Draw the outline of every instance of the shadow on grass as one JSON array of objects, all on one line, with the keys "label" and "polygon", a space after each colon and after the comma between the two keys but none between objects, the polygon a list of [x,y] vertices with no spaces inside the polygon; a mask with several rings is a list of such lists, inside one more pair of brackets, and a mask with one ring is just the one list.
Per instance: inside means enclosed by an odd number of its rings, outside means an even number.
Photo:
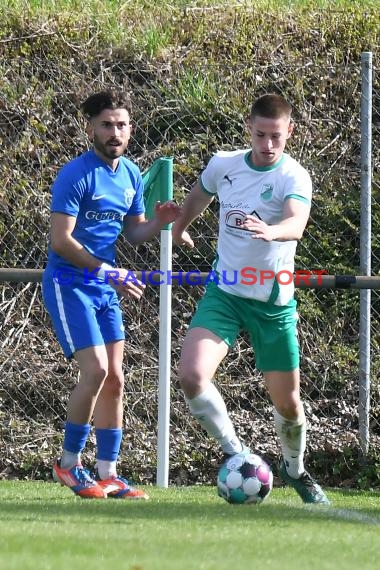
[{"label": "shadow on grass", "polygon": [[[289,505],[283,500],[273,500],[262,505],[230,505],[221,500],[199,495],[194,501],[194,496],[183,493],[165,495],[165,491],[155,489],[151,501],[118,501],[110,499],[105,501],[85,500],[75,497],[58,496],[53,498],[40,496],[31,498],[25,492],[25,498],[9,498],[0,500],[0,521],[10,525],[13,521],[22,520],[57,521],[69,518],[88,519],[94,524],[104,524],[105,520],[114,523],[132,524],[139,520],[155,521],[198,520],[202,523],[209,521],[248,522],[258,522],[273,526],[285,527],[296,522],[300,524],[317,520],[333,520],[348,524],[380,525],[380,509],[368,507],[348,508],[305,505]],[[380,500],[380,493],[373,493],[376,497]]]}]

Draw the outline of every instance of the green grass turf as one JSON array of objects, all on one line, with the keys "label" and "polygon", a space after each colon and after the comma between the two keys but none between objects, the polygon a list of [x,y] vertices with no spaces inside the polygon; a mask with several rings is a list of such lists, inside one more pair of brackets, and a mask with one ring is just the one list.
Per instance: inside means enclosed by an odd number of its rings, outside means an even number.
[{"label": "green grass turf", "polygon": [[0,489],[0,567],[9,570],[72,570],[97,569],[124,570],[238,570],[248,569],[277,570],[374,569],[379,559],[380,547],[380,493],[328,491],[334,506],[317,508],[303,505],[292,489],[275,489],[263,505],[229,505],[217,496],[214,487],[187,487],[163,489],[149,486],[150,501],[140,503],[109,499],[102,501],[78,499],[70,490],[53,483],[35,482],[1,481]]}]

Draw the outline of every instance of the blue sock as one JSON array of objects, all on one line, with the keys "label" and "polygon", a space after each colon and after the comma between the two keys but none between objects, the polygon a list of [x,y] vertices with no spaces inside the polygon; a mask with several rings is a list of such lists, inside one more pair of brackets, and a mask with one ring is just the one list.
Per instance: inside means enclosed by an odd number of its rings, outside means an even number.
[{"label": "blue sock", "polygon": [[100,460],[113,462],[117,460],[120,451],[122,436],[122,428],[114,428],[108,429],[96,428],[95,432],[96,436],[97,446],[97,453],[96,458]]},{"label": "blue sock", "polygon": [[60,464],[62,469],[70,469],[76,465],[81,464],[81,453],[85,446],[90,429],[90,424],[74,424],[70,422],[66,422],[65,429],[65,434],[63,448]]},{"label": "blue sock", "polygon": [[65,427],[65,433],[64,438],[63,449],[71,453],[77,454],[81,452],[84,448],[90,431],[90,424],[74,424],[70,422],[66,422]]}]

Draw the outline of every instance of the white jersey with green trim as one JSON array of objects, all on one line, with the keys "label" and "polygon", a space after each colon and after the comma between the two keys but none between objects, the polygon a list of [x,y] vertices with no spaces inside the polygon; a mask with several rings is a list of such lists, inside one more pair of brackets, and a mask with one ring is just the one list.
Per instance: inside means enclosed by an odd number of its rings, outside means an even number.
[{"label": "white jersey with green trim", "polygon": [[234,151],[219,151],[211,159],[200,177],[200,185],[205,192],[218,196],[220,205],[219,233],[216,256],[213,268],[216,275],[215,281],[222,290],[232,294],[265,302],[269,301],[280,306],[287,304],[294,295],[293,273],[297,240],[267,242],[261,239],[252,239],[252,232],[241,228],[244,219],[247,214],[255,215],[269,225],[278,224],[282,219],[285,200],[292,198],[311,204],[312,183],[308,172],[294,159],[285,153],[277,163],[269,167],[254,167],[249,160],[251,149],[245,149]]}]

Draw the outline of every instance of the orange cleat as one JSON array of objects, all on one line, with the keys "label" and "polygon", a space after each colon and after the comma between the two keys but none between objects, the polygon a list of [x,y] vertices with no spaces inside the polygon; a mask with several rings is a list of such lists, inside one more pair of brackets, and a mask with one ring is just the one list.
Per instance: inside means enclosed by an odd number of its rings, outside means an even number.
[{"label": "orange cleat", "polygon": [[149,499],[149,497],[143,490],[137,489],[130,485],[127,480],[119,476],[115,476],[105,480],[97,480],[97,483],[109,497],[121,499],[138,500],[144,499],[145,500]]},{"label": "orange cleat", "polygon": [[53,467],[53,478],[63,485],[68,487],[77,495],[83,498],[88,498],[103,499],[107,498],[107,494],[99,484],[89,475],[88,471],[84,469],[82,465],[77,465],[69,469],[62,469],[60,465],[60,460],[58,459]]}]

